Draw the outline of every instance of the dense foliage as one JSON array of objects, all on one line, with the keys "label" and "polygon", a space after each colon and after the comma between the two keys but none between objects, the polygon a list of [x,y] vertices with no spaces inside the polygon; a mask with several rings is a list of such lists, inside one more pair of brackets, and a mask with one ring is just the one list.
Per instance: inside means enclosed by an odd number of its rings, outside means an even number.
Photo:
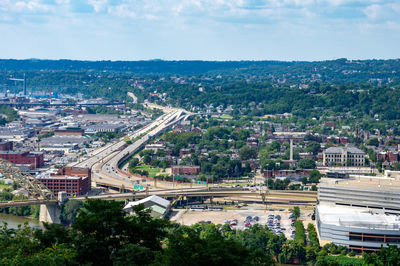
[{"label": "dense foliage", "polygon": [[[93,97],[104,97],[117,100],[131,100],[126,93],[130,91],[134,92],[140,102],[146,99],[164,104],[178,105],[188,108],[196,107],[204,110],[205,106],[213,105],[212,110],[221,105],[225,108],[231,104],[234,108],[232,113],[236,119],[238,114],[257,116],[289,112],[298,117],[306,118],[319,117],[323,115],[337,115],[342,117],[373,118],[378,115],[379,119],[389,121],[400,119],[398,103],[400,99],[399,60],[352,60],[341,59],[332,61],[312,62],[241,61],[237,62],[176,61],[141,61],[131,62],[51,60],[0,60],[0,81],[13,91],[21,90],[8,80],[10,76],[20,77],[25,72],[28,88],[34,90],[51,90],[55,92],[73,94],[80,93]],[[164,96],[154,96],[154,91]]]},{"label": "dense foliage", "polygon": [[[266,227],[255,225],[246,230],[232,230],[229,225],[218,226],[206,223],[189,226],[183,226],[158,218],[153,218],[140,206],[134,207],[135,215],[129,215],[122,210],[122,206],[119,202],[95,200],[87,200],[77,213],[75,223],[70,227],[65,227],[61,225],[45,224],[45,229],[32,229],[26,226],[15,229],[9,229],[6,225],[0,228],[0,265],[7,265],[175,265],[272,265],[276,263],[306,263],[320,265],[398,265],[399,251],[396,247],[383,248],[379,253],[365,254],[363,259],[348,257],[355,255],[347,252],[346,248],[330,244],[320,247],[316,237],[315,227],[308,225],[308,244],[303,231],[301,241],[297,236],[295,241],[286,239],[283,234],[275,235]],[[77,210],[70,205],[69,209]]]},{"label": "dense foliage", "polygon": [[[39,213],[40,209],[39,205],[32,205],[30,206],[10,207],[0,208],[0,213],[13,214],[13,215],[22,216],[31,216],[37,218],[39,218]],[[25,198],[24,196],[20,195],[15,195],[11,193],[9,188],[6,188],[1,191],[0,192],[0,201],[4,201],[21,200]]]},{"label": "dense foliage", "polygon": [[4,125],[5,123],[10,122],[15,120],[19,117],[17,112],[11,107],[6,105],[1,105],[0,103],[0,125]]}]

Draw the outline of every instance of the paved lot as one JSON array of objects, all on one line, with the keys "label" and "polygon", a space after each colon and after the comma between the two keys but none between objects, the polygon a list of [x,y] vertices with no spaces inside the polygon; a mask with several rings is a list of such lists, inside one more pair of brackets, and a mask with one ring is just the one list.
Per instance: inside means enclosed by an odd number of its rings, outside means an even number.
[{"label": "paved lot", "polygon": [[[231,227],[240,230],[245,230],[245,221],[247,216],[255,217],[253,216],[259,216],[259,222],[253,221],[250,224],[256,224],[267,225],[268,215],[281,215],[280,227],[283,234],[284,233],[286,237],[290,239],[292,233],[291,220],[289,219],[290,213],[289,209],[278,209],[274,210],[268,209],[269,210],[262,209],[258,206],[250,206],[242,209],[225,209],[221,211],[198,210],[182,209],[174,209],[171,215],[171,220],[186,225],[191,225],[203,221],[209,221],[215,224],[223,224],[228,221],[237,220],[239,224]],[[315,223],[311,219],[312,210],[301,210],[301,218],[304,222],[304,226],[307,227],[308,223]]]}]

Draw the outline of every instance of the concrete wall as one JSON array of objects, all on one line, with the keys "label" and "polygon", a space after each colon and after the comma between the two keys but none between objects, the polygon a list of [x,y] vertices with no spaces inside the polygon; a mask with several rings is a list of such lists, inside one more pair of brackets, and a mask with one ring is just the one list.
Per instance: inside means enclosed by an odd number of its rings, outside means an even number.
[{"label": "concrete wall", "polygon": [[380,209],[384,209],[392,213],[400,213],[400,194],[396,192],[388,191],[383,191],[375,190],[377,191],[357,189],[350,187],[346,188],[342,187],[332,187],[321,184],[319,187],[318,198],[319,202],[330,203],[334,205],[338,204],[347,204],[350,206],[355,205],[362,206],[368,208]]},{"label": "concrete wall", "polygon": [[61,223],[60,218],[61,211],[60,210],[57,203],[49,203],[51,204],[41,205],[40,206],[40,212],[39,221],[42,222],[59,224]]}]

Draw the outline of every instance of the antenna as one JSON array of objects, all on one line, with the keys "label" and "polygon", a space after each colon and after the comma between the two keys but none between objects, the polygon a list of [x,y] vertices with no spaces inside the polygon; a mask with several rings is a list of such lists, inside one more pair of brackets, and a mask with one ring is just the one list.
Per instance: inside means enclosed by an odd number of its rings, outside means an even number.
[{"label": "antenna", "polygon": [[25,98],[27,96],[26,83],[26,74],[24,72],[23,84],[24,88],[24,92],[23,90],[24,93]]}]

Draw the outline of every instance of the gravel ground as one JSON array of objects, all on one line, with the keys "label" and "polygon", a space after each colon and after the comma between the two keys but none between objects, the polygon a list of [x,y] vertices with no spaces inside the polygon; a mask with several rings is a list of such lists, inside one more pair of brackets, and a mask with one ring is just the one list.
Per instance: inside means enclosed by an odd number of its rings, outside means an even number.
[{"label": "gravel ground", "polygon": [[[171,214],[171,221],[186,225],[192,225],[202,221],[209,221],[215,224],[224,224],[228,220],[237,219],[238,223],[237,226],[231,227],[240,230],[245,230],[245,221],[247,216],[252,216],[250,217],[259,216],[259,222],[253,221],[251,224],[257,223],[263,225],[267,225],[268,215],[272,214],[275,215],[279,214],[281,217],[280,227],[285,236],[290,239],[292,233],[291,220],[289,219],[290,213],[289,209],[266,210],[256,206],[250,206],[245,208],[230,210],[225,209],[221,211],[212,211],[206,210],[202,211],[198,210],[182,209],[174,209]],[[300,217],[304,222],[305,229],[309,223],[314,223],[311,219],[312,210],[301,210],[301,215]]]}]

